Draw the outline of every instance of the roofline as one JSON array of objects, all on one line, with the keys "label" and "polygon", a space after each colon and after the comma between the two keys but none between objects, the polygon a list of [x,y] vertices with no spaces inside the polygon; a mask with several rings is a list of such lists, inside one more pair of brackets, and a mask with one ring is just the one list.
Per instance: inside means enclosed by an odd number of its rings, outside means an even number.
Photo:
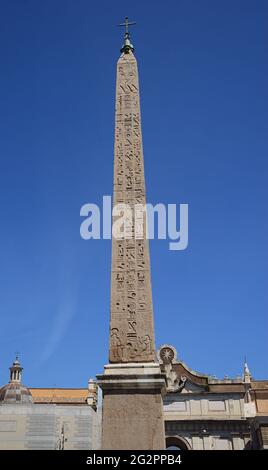
[{"label": "roofline", "polygon": [[31,390],[88,390],[88,388],[86,387],[81,388],[69,387],[26,387],[29,388]]}]

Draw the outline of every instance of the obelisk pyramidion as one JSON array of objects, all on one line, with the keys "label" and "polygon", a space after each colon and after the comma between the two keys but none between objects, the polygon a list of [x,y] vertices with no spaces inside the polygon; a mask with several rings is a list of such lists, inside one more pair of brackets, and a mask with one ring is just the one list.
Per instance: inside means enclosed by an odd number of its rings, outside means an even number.
[{"label": "obelisk pyramidion", "polygon": [[109,364],[104,368],[104,375],[98,377],[98,382],[103,391],[102,449],[165,449],[162,395],[165,391],[165,379],[156,360],[148,241],[146,237],[146,214],[142,209],[146,203],[141,125],[139,87],[137,63],[128,30],[129,23],[126,17],[126,29],[123,48],[117,66],[114,163],[113,222],[110,330]]}]

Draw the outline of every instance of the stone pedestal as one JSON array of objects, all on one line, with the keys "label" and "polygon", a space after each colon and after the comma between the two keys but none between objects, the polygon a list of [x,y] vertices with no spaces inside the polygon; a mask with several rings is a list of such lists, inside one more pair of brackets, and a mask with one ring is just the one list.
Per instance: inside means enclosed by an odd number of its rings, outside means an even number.
[{"label": "stone pedestal", "polygon": [[158,450],[165,449],[165,437],[163,413],[163,402],[162,397],[165,393],[166,387],[165,375],[161,372],[158,363],[129,363],[127,364],[112,364],[104,366],[104,375],[98,376],[98,384],[103,390],[102,444],[102,449],[109,450]]}]

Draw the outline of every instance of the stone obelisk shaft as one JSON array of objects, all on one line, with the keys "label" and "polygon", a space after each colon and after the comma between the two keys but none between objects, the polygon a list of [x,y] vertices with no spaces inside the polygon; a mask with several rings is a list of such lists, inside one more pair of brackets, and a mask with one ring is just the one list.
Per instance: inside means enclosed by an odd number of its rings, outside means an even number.
[{"label": "stone obelisk shaft", "polygon": [[142,209],[146,204],[141,124],[138,72],[137,65],[133,52],[129,49],[128,53],[122,53],[117,65],[116,103],[115,126],[114,171],[114,183],[113,206],[114,211],[113,222],[124,216],[129,221],[121,225],[120,235],[115,229],[112,244],[112,269],[111,292],[110,327],[110,363],[143,362],[150,362],[155,361],[155,348],[149,254],[148,240],[146,238],[146,214]]},{"label": "stone obelisk shaft", "polygon": [[[98,383],[103,392],[102,423],[102,449],[165,449],[165,441],[162,396],[165,392],[165,379],[156,360],[155,351],[149,253],[148,242],[146,238],[145,212],[141,210],[133,210],[138,207],[143,208],[145,201],[145,191],[138,76],[137,65],[129,39],[129,35],[126,31],[125,42],[117,67],[114,178],[113,231],[119,222],[123,231],[123,237],[116,229],[112,244],[112,269],[110,325],[110,347],[109,364],[104,366],[104,374],[98,376]],[[122,226],[122,208],[126,224]],[[129,222],[129,211],[131,215]]]}]

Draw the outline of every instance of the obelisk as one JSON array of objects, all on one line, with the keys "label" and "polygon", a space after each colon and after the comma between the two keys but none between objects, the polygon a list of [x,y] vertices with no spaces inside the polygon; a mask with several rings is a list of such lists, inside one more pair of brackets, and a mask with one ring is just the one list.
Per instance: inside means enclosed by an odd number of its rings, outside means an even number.
[{"label": "obelisk", "polygon": [[[140,107],[139,87],[137,63],[128,30],[129,23],[126,17],[126,29],[123,48],[117,66],[114,163],[113,220],[111,295],[109,364],[104,367],[104,374],[98,377],[98,382],[103,391],[102,449],[165,449],[165,444],[162,396],[165,392],[165,377],[161,372],[156,359],[148,240],[146,236],[146,211],[142,210],[146,203]],[[114,230],[118,221],[123,216],[124,221],[119,230]]]}]

